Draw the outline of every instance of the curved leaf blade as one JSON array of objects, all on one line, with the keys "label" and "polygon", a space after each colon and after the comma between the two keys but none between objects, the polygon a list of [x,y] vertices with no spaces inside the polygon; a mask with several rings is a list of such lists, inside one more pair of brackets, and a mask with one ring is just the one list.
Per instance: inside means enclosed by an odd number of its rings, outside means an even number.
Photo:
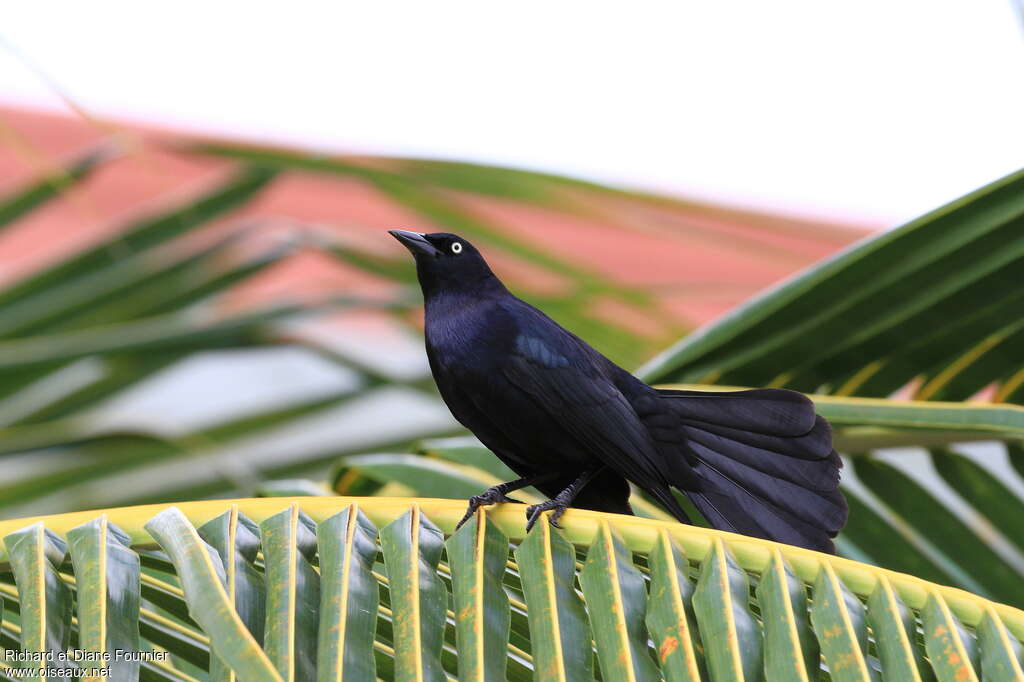
[{"label": "curved leaf blade", "polygon": [[444,537],[440,530],[424,516],[416,504],[412,509],[381,530],[380,540],[389,579],[391,607],[394,615],[394,637],[397,644],[395,654],[395,679],[401,682],[430,682],[446,679],[441,662],[447,600],[446,587],[436,573],[443,549]]},{"label": "curved leaf blade", "polygon": [[865,607],[860,601],[839,579],[830,563],[823,561],[814,588],[814,601],[811,608],[811,620],[832,679],[838,682],[873,682],[867,661],[868,634]]},{"label": "curved leaf blade", "polygon": [[146,522],[145,528],[169,556],[181,581],[190,612],[210,637],[212,649],[243,679],[258,682],[284,682],[272,663],[237,614],[225,588],[225,571],[216,552],[205,543],[183,513],[175,507],[169,507]]},{"label": "curved leaf blade", "polygon": [[897,679],[909,682],[919,682],[933,678],[915,642],[917,629],[913,614],[899,598],[888,579],[882,575],[868,600],[867,618],[873,632],[883,675],[887,679]]},{"label": "curved leaf blade", "polygon": [[762,575],[756,591],[764,628],[765,662],[766,678],[770,680],[791,680],[795,682],[808,682],[817,679],[820,655],[818,645],[809,621],[806,586],[795,577],[779,551],[774,551],[768,568]]},{"label": "curved leaf blade", "polygon": [[459,679],[471,680],[501,681],[506,679],[507,655],[511,618],[509,598],[502,586],[509,554],[509,539],[487,518],[485,509],[480,509],[446,541],[447,555],[452,574],[452,586],[459,657]]},{"label": "curved leaf blade", "polygon": [[934,592],[929,595],[921,614],[923,625],[926,650],[939,682],[979,682],[977,671],[980,667],[975,639],[962,626],[950,610],[944,599]]},{"label": "curved leaf blade", "polygon": [[[58,568],[64,560],[67,548],[63,540],[40,522],[4,536],[4,540],[17,587],[19,601],[21,605],[21,649],[27,652],[52,652],[53,656],[68,650],[71,635],[72,591],[59,575]],[[57,661],[48,662],[41,658],[37,661],[30,661],[28,667],[43,669],[50,667],[66,670],[75,667],[73,663]]]},{"label": "curved leaf blade", "polygon": [[709,671],[713,680],[745,682],[755,682],[764,678],[762,633],[749,608],[749,580],[747,574],[736,562],[720,538],[715,538],[709,553],[703,562],[693,602]]},{"label": "curved leaf blade", "polygon": [[550,680],[554,682],[571,682],[593,679],[593,658],[590,629],[582,601],[575,590],[575,548],[559,533],[553,531],[545,518],[540,520],[515,551],[527,607],[533,660],[536,679]]},{"label": "curved leaf blade", "polygon": [[635,682],[660,679],[660,675],[648,652],[648,635],[644,624],[647,598],[644,577],[634,565],[632,555],[606,521],[600,524],[594,541],[589,548],[580,579],[589,612],[601,616],[591,621],[603,680]]},{"label": "curved leaf blade", "polygon": [[[201,538],[217,552],[225,569],[225,588],[236,612],[256,641],[263,642],[266,613],[266,597],[264,576],[254,565],[259,547],[259,528],[238,511],[237,505],[231,505],[229,510],[200,527],[198,531]],[[211,680],[223,680],[233,682],[235,675],[218,657],[213,657],[211,664]]]},{"label": "curved leaf blade", "polygon": [[692,602],[694,586],[688,574],[688,563],[682,549],[663,529],[647,559],[651,574],[650,594],[648,602],[647,625],[657,649],[662,672],[668,682],[701,682],[704,665]]},{"label": "curved leaf blade", "polygon": [[981,653],[980,658],[981,675],[984,680],[1013,680],[1017,682],[1024,682],[1024,668],[1022,668],[1022,645],[1007,630],[999,618],[992,609],[988,608],[977,630]]},{"label": "curved leaf blade", "polygon": [[129,681],[138,679],[139,662],[116,657],[116,651],[134,652],[140,649],[139,621],[140,617],[140,558],[131,548],[131,538],[114,525],[110,524],[105,514],[98,518],[69,530],[67,537],[75,574],[78,611],[79,648],[84,651],[110,654],[112,658],[106,665],[110,670],[108,680]]},{"label": "curved leaf blade", "polygon": [[317,613],[320,600],[320,579],[310,562],[316,546],[315,525],[300,509],[297,503],[264,520],[259,526],[264,557],[267,593],[264,644],[268,656],[284,680],[316,680],[318,629]]},{"label": "curved leaf blade", "polygon": [[318,682],[376,679],[377,674],[373,648],[379,602],[379,586],[372,569],[377,556],[377,529],[356,505],[352,504],[317,525],[321,589],[318,655]]}]

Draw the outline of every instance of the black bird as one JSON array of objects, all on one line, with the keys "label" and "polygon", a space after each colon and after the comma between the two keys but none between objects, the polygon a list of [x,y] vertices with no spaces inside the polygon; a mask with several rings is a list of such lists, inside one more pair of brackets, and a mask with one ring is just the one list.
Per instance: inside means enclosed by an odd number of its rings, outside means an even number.
[{"label": "black bird", "polygon": [[691,522],[670,489],[680,489],[715,528],[830,552],[835,551],[831,540],[847,521],[847,505],[838,487],[841,460],[832,447],[830,426],[803,394],[777,388],[719,392],[654,389],[623,370],[537,309],[512,295],[470,243],[454,234],[389,231],[413,254],[425,302],[426,349],[433,377],[453,416],[522,478],[493,487],[470,500],[464,523],[479,506],[509,501],[508,493],[532,485],[551,499],[527,509],[528,529],[549,509],[553,525],[568,506],[631,515],[629,480],[649,493],[681,522]]}]

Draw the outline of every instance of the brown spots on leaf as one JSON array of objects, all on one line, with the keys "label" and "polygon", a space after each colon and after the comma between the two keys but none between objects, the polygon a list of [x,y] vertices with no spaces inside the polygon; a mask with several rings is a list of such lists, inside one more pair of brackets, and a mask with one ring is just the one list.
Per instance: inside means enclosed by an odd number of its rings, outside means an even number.
[{"label": "brown spots on leaf", "polygon": [[664,664],[668,658],[679,646],[679,641],[677,637],[670,635],[663,641],[659,648],[659,658],[662,664]]},{"label": "brown spots on leaf", "polygon": [[837,670],[848,668],[860,668],[859,656],[855,653],[849,652],[841,654],[837,657],[833,666]]},{"label": "brown spots on leaf", "polygon": [[938,624],[933,631],[933,635],[936,639],[940,639],[944,645],[942,651],[942,657],[944,661],[952,670],[955,680],[962,681],[972,680],[973,669],[969,661],[965,661],[963,657],[958,650],[953,639],[956,635],[951,632],[945,625]]},{"label": "brown spots on leaf", "polygon": [[954,669],[954,679],[959,680],[970,680],[972,677],[971,672],[972,668],[961,656],[950,641],[943,650],[943,655],[948,665]]}]

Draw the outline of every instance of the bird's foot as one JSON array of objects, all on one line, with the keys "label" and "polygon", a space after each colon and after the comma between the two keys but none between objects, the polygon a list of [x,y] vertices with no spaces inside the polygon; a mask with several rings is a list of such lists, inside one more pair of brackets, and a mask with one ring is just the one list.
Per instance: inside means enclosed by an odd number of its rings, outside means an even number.
[{"label": "bird's foot", "polygon": [[561,529],[563,527],[557,522],[568,508],[568,504],[557,498],[547,500],[539,504],[528,507],[526,511],[527,519],[526,531],[529,532],[544,512],[551,510],[553,511],[549,518],[549,522],[553,527]]},{"label": "bird's foot", "polygon": [[520,503],[520,501],[507,497],[504,489],[500,486],[495,486],[478,495],[471,497],[468,501],[468,507],[465,514],[456,526],[456,530],[466,523],[476,512],[479,507],[488,505],[507,502]]}]

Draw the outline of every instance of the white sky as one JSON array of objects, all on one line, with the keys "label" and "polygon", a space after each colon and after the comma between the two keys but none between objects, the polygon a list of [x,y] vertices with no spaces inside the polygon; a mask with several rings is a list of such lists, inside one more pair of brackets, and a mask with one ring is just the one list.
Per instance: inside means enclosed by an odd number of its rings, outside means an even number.
[{"label": "white sky", "polygon": [[[890,224],[906,220],[1024,165],[1024,39],[1009,0],[722,1],[645,3],[555,2],[329,3],[187,2],[183,3],[95,2],[19,2],[6,5],[0,35],[28,55],[84,107],[97,113],[319,148],[464,159],[542,169],[635,186],[755,205]],[[0,45],[0,102],[60,106],[52,93],[15,57]]]}]

